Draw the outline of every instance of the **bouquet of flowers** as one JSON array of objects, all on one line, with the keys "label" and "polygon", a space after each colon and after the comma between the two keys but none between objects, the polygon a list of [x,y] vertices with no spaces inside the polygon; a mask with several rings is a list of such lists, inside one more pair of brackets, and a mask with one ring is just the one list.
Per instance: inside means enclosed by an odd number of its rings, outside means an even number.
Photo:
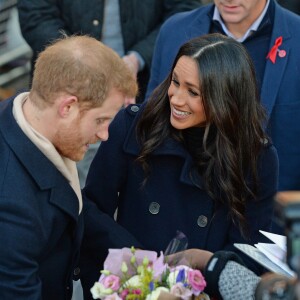
[{"label": "bouquet of flowers", "polygon": [[94,299],[117,300],[129,300],[144,299],[148,300],[177,299],[210,299],[203,291],[206,285],[205,279],[199,270],[193,269],[184,265],[179,265],[172,267],[166,262],[162,251],[157,258],[157,253],[153,251],[137,250],[133,248],[111,249],[104,263],[104,270],[101,271],[101,275],[99,281],[95,283],[91,290]]}]

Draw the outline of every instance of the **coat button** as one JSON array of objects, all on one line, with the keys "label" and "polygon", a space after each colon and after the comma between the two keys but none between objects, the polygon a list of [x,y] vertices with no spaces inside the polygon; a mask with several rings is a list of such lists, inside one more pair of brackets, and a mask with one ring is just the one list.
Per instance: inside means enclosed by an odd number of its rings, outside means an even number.
[{"label": "coat button", "polygon": [[99,25],[99,21],[96,19],[94,20],[92,21],[94,22],[92,22],[94,26],[98,26]]},{"label": "coat button", "polygon": [[149,212],[152,214],[158,214],[160,209],[160,205],[156,202],[151,202],[150,206],[149,207]]},{"label": "coat button", "polygon": [[269,141],[268,140],[267,138],[263,138],[262,140],[261,138],[261,143],[265,145],[267,145]]},{"label": "coat button", "polygon": [[138,112],[139,111],[139,107],[135,105],[134,104],[131,108],[131,111],[134,112]]},{"label": "coat button", "polygon": [[80,274],[80,268],[78,267],[76,268],[75,268],[73,273],[75,277],[76,276]]},{"label": "coat button", "polygon": [[208,220],[206,216],[202,215],[200,215],[197,220],[197,223],[199,227],[206,227]]}]

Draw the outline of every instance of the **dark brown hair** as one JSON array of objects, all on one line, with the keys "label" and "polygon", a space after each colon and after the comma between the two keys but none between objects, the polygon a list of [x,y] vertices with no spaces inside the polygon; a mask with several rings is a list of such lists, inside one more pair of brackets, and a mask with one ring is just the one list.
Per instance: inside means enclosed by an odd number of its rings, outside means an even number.
[{"label": "dark brown hair", "polygon": [[246,232],[245,210],[246,200],[254,199],[258,191],[257,162],[259,154],[266,139],[262,126],[265,115],[264,110],[260,103],[258,94],[254,69],[251,59],[242,45],[234,40],[219,34],[210,34],[189,41],[181,47],[176,57],[170,73],[163,83],[154,91],[147,103],[137,126],[137,135],[142,146],[138,160],[147,174],[149,174],[149,166],[148,161],[153,151],[166,139],[171,136],[180,140],[182,132],[172,127],[170,123],[170,106],[167,92],[172,78],[172,73],[180,57],[185,56],[192,58],[198,65],[200,82],[199,86],[207,120],[203,142],[203,149],[202,158],[195,162],[204,179],[208,194],[218,203],[222,202],[228,205],[232,219],[239,222],[242,234]]}]

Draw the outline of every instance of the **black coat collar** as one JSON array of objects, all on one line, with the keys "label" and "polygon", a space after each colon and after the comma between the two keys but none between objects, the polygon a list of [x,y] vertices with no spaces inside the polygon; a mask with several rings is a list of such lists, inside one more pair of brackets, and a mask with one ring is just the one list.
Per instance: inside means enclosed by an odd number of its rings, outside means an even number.
[{"label": "black coat collar", "polygon": [[[204,186],[203,179],[195,170],[193,160],[190,154],[184,146],[183,144],[173,138],[169,137],[153,152],[153,156],[180,157],[183,161],[183,165],[180,178],[181,182],[192,186],[196,186],[202,189]],[[130,111],[130,107],[125,110],[126,116],[131,120],[127,134],[124,142],[123,149],[125,153],[135,156],[139,155],[141,147],[136,135],[136,125],[138,120],[142,113],[142,109],[138,112],[134,114]],[[191,173],[193,175],[191,178]]]},{"label": "black coat collar", "polygon": [[[18,159],[27,171],[30,176],[34,179],[38,187],[42,190],[51,189],[50,202],[67,213],[76,221],[78,220],[79,202],[73,200],[78,198],[67,180],[38,148],[27,137],[20,128],[16,122],[12,112],[13,102],[12,98],[0,103],[0,133],[8,146]],[[15,170],[9,170],[12,172]]]}]

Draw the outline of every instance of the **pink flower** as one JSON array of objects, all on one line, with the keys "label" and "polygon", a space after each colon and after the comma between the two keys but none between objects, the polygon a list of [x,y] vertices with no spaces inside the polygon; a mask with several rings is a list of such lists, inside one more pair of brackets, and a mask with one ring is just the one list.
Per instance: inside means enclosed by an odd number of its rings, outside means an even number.
[{"label": "pink flower", "polygon": [[164,257],[163,252],[160,252],[160,257],[153,262],[153,267],[154,275],[153,275],[155,279],[161,280],[162,275],[166,272],[167,268],[168,267],[166,263],[164,263]]},{"label": "pink flower", "polygon": [[196,295],[200,295],[198,294],[203,291],[206,286],[206,282],[202,274],[199,270],[190,270],[188,273],[188,281]]},{"label": "pink flower", "polygon": [[126,299],[126,297],[129,293],[129,289],[124,289],[121,293],[120,295],[122,299]]},{"label": "pink flower", "polygon": [[105,300],[122,300],[117,293],[114,293],[105,297]]},{"label": "pink flower", "polygon": [[132,294],[140,295],[141,294],[141,290],[139,289],[133,289],[132,292]]},{"label": "pink flower", "polygon": [[104,277],[101,282],[105,288],[110,288],[114,291],[117,291],[120,287],[120,278],[117,276],[113,275],[109,275],[105,277]]},{"label": "pink flower", "polygon": [[186,300],[190,299],[193,294],[193,292],[187,288],[186,288],[182,282],[178,282],[173,286],[171,287],[170,292],[172,294],[177,297],[182,298],[180,299]]}]

